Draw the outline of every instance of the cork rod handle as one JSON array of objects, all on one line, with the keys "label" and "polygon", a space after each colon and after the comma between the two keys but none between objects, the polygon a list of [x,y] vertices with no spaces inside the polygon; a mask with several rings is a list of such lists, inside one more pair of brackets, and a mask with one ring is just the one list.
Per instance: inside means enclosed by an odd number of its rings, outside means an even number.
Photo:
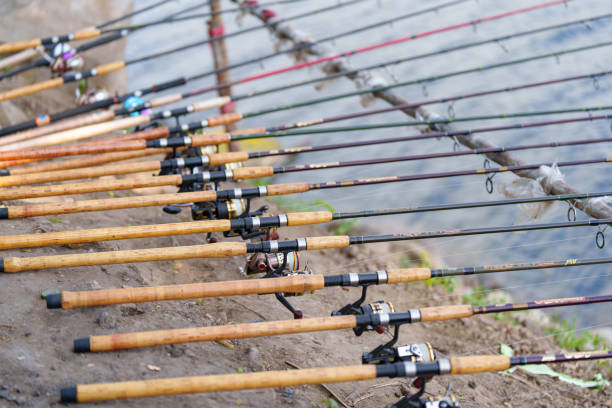
[{"label": "cork rod handle", "polygon": [[211,282],[151,287],[129,288],[88,291],[75,292],[65,291],[61,292],[61,307],[64,309],[130,303],[176,300],[211,297],[232,296],[256,294],[268,294],[282,292],[304,293],[324,288],[324,279],[322,275],[296,275],[285,277],[262,279],[216,282]]},{"label": "cork rod handle", "polygon": [[471,356],[451,358],[450,360],[451,364],[451,374],[469,374],[504,370],[510,368],[510,358],[505,356],[485,355],[480,356]]},{"label": "cork rod handle", "polygon": [[446,306],[428,307],[420,309],[421,315],[421,321],[425,322],[430,321],[438,321],[454,319],[458,318],[469,317],[473,315],[473,309],[471,305],[449,305],[451,306]]},{"label": "cork rod handle", "polygon": [[286,387],[300,385],[356,381],[376,378],[376,365],[357,365],[353,366],[322,368],[316,368],[288,371],[274,371],[206,376],[160,379],[84,385],[79,385],[62,389],[62,402],[89,402],[127,398],[135,398],[194,393],[239,390],[276,387]]},{"label": "cork rod handle", "polygon": [[40,82],[6,91],[0,93],[0,101],[8,100],[24,96],[46,90],[58,87],[65,83],[63,77],[59,77],[49,80]]},{"label": "cork rod handle", "polygon": [[246,254],[246,244],[239,242],[224,242],[219,243],[178,247],[153,248],[132,250],[101,252],[21,258],[3,258],[4,271],[9,273],[22,271],[50,269],[68,267],[87,266],[141,262],[162,261],[182,259],[205,258],[223,258]]},{"label": "cork rod handle", "polygon": [[431,278],[431,272],[429,268],[406,268],[402,269],[391,269],[387,270],[389,284],[405,282],[422,281],[427,280]]},{"label": "cork rod handle", "polygon": [[154,346],[173,344],[230,339],[238,339],[278,335],[354,328],[356,324],[356,317],[350,316],[341,316],[310,318],[298,320],[290,320],[250,323],[169,330],[164,330],[96,336],[89,336],[89,351],[95,352]]}]

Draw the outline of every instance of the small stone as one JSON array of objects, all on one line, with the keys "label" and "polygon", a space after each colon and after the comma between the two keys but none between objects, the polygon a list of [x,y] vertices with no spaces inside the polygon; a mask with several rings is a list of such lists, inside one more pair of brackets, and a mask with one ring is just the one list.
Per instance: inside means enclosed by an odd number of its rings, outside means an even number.
[{"label": "small stone", "polygon": [[147,364],[147,366],[146,366],[148,370],[157,372],[161,371],[161,368],[157,366],[151,364]]},{"label": "small stone", "polygon": [[94,290],[99,289],[101,289],[101,285],[95,280],[92,280],[90,284],[90,288]]},{"label": "small stone", "polygon": [[186,347],[183,345],[171,345],[166,347],[168,351],[170,356],[175,358],[183,356],[185,352]]},{"label": "small stone", "polygon": [[478,386],[477,385],[474,381],[470,380],[468,383],[468,386],[473,389],[474,389]]},{"label": "small stone", "polygon": [[105,311],[102,311],[96,320],[96,324],[97,322],[102,328],[107,329],[112,329],[117,327],[117,321],[115,317],[110,313]]},{"label": "small stone", "polygon": [[57,289],[48,289],[41,292],[41,297],[42,299],[46,299],[46,297],[52,294],[60,294],[61,292]]},{"label": "small stone", "polygon": [[123,316],[131,316],[140,315],[145,313],[144,310],[134,306],[124,306],[120,308],[121,311]]}]

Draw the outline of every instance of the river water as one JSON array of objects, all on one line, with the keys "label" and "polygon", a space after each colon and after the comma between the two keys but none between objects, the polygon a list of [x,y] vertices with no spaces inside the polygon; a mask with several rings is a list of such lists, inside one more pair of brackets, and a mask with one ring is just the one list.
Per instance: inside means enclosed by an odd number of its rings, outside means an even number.
[{"label": "river water", "polygon": [[[612,256],[612,235],[607,231],[608,244],[603,250],[595,247],[595,227],[508,234],[499,234],[430,240],[422,244],[439,255],[449,267],[526,261]],[[405,81],[607,41],[612,37],[612,18],[591,23],[492,44],[399,65],[390,70],[380,70],[375,73],[388,80]],[[394,91],[412,102],[611,69],[609,47],[427,83],[426,87],[410,85]],[[325,200],[339,211],[498,199],[503,195],[486,193],[484,175],[309,192],[300,197],[308,201]],[[351,66],[359,67],[397,58],[424,53],[455,45],[612,12],[610,0],[576,0],[569,3],[413,41],[350,57]],[[584,80],[460,101],[452,105],[456,117],[592,106],[610,105],[611,78],[603,77],[596,81]],[[612,290],[612,270],[606,265],[550,270],[485,275],[477,278],[488,288],[503,287],[511,293],[515,301],[568,296],[609,294]],[[339,52],[531,5],[538,1],[518,0],[510,2],[481,0],[468,2],[334,41],[330,46]],[[518,221],[522,211],[516,205],[496,208],[450,211],[378,218],[359,221],[382,232],[423,231],[510,225]],[[316,39],[428,7],[444,1],[369,0],[350,6],[290,23]],[[320,181],[473,169],[483,167],[482,157],[461,157],[289,174],[276,177],[273,182]],[[185,75],[190,76],[214,68],[208,46],[203,46],[128,67],[131,90]],[[611,137],[611,121],[601,121],[490,133],[482,135],[499,146],[605,137]],[[126,54],[131,58],[207,38],[207,29],[202,19],[144,30],[129,37]],[[366,147],[297,156],[296,164],[450,151],[454,144],[448,139]],[[358,96],[244,120],[242,128],[277,125],[362,110]],[[308,86],[238,102],[238,111],[245,112],[355,90],[352,82],[342,78],[329,84],[320,92]],[[516,152],[515,156],[532,163],[587,159],[612,156],[611,144],[600,144]],[[561,169],[567,182],[586,192],[607,191],[612,187],[610,163]],[[229,59],[232,64],[272,52],[274,40],[264,29],[227,40]],[[287,138],[280,141],[284,147],[416,134],[413,128],[392,129]],[[558,309],[566,317],[578,316],[577,326],[606,330],[612,328],[609,304]],[[321,72],[315,67],[234,87],[235,94],[268,88],[282,83],[321,76]],[[234,79],[293,64],[290,57],[283,56],[231,71]],[[274,7],[279,16],[289,16],[331,4],[324,0],[309,0]],[[134,19],[134,24],[152,20],[199,2],[191,0],[177,0]],[[331,124],[337,126],[409,120],[399,111]],[[456,127],[463,129],[561,118],[557,116],[466,123]],[[227,33],[259,24],[257,20],[247,15],[240,23],[230,14],[224,16]],[[566,220],[567,204],[558,203],[537,222],[558,222]],[[189,90],[213,85],[213,76],[189,83]],[[511,174],[495,175],[495,187],[517,179]],[[449,105],[430,105],[429,110],[445,115],[449,112]],[[134,0],[136,8],[152,4],[153,0]],[[369,109],[387,107],[386,103],[377,100]],[[197,120],[204,115],[193,115],[188,119]],[[223,1],[223,7],[231,7],[230,1]],[[579,221],[588,217],[578,212]],[[339,265],[337,273],[349,266]],[[191,100],[207,99],[208,94]],[[562,115],[577,117],[585,114]]]}]

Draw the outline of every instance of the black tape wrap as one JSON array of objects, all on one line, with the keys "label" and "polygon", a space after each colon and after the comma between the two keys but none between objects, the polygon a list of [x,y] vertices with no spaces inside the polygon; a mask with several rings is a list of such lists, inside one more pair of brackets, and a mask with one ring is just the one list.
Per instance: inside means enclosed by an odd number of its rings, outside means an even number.
[{"label": "black tape wrap", "polygon": [[65,387],[61,388],[60,393],[61,402],[74,403],[78,402],[77,401],[77,388],[74,384],[73,386]]},{"label": "black tape wrap", "polygon": [[79,353],[90,352],[91,350],[90,341],[89,337],[85,337],[87,338],[79,338],[74,340],[74,351],[75,353]]},{"label": "black tape wrap", "polygon": [[47,308],[50,309],[57,309],[62,307],[62,298],[61,294],[50,294],[46,296],[46,300]]},{"label": "black tape wrap", "polygon": [[9,218],[9,214],[8,209],[7,207],[4,207],[0,208],[0,219],[7,219]]}]

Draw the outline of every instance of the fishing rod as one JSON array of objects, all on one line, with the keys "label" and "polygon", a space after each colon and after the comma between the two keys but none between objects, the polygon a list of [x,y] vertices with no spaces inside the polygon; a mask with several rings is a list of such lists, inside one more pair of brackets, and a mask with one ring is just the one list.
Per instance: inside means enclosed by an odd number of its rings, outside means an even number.
[{"label": "fishing rod", "polygon": [[164,224],[139,225],[83,230],[0,236],[0,250],[41,247],[45,246],[79,244],[103,241],[205,233],[222,232],[228,236],[239,235],[246,239],[263,236],[269,237],[271,230],[281,227],[291,226],[315,225],[339,220],[394,215],[400,215],[453,210],[494,207],[508,205],[528,204],[548,202],[566,202],[574,200],[584,200],[608,196],[612,196],[612,192],[596,192],[570,194],[559,196],[546,196],[487,201],[442,204],[344,212],[336,212],[320,211],[279,214],[275,216],[257,216],[249,217],[236,214],[228,219],[206,220]]},{"label": "fishing rod", "polygon": [[100,35],[104,32],[102,30],[111,25],[147,11],[149,11],[166,3],[166,1],[160,1],[147,7],[133,11],[117,18],[109,20],[97,26],[83,29],[70,34],[48,37],[8,43],[0,44],[0,54],[14,52],[32,48],[53,46],[53,45],[64,42],[80,40],[92,38]]},{"label": "fishing rod", "polygon": [[[197,156],[184,158],[135,162],[103,166],[85,167],[74,169],[42,172],[0,177],[0,187],[22,186],[34,184],[92,178],[114,175],[123,175],[148,171],[158,172],[153,177],[169,175],[175,173],[180,169],[188,169],[199,168],[203,179],[209,182],[234,181],[257,178],[264,174],[268,176],[292,172],[387,163],[463,156],[481,154],[582,145],[612,142],[612,137],[541,143],[536,144],[475,149],[382,158],[301,165],[282,167],[247,167],[240,169],[235,173],[223,171],[209,171],[221,165],[232,163],[240,163],[251,159],[325,151],[339,149],[410,141],[436,137],[429,134],[422,135],[315,146],[305,146],[254,152],[233,152],[237,154],[227,154],[203,153]],[[18,193],[21,191],[27,195],[29,190],[35,195],[36,187],[21,189],[11,189],[8,198],[13,199],[32,197]],[[184,186],[197,180],[180,179],[180,185]],[[71,185],[64,185],[64,194],[68,194]],[[169,185],[175,185],[179,180],[169,179]],[[481,129],[473,129],[470,134],[481,133]],[[52,194],[49,186],[44,186],[45,192]],[[0,201],[4,196],[0,189]],[[514,124],[510,129],[519,128]],[[508,126],[497,130],[507,130]],[[461,132],[458,136],[466,135]],[[112,184],[106,187],[112,188]]]},{"label": "fishing rod", "polygon": [[[168,18],[163,19],[128,27],[109,28],[98,26],[81,30],[73,33],[62,35],[16,42],[6,43],[0,45],[0,54],[18,51],[39,46],[48,46],[66,42],[94,38],[109,33],[125,30],[135,30],[151,26],[168,23],[203,18],[199,15],[174,18],[179,15],[207,5],[210,2],[204,2],[173,14]],[[327,11],[342,7],[346,5],[357,3],[366,0],[349,0],[345,3],[340,3],[336,5],[307,12],[300,15],[279,20],[279,23],[293,20],[299,18],[321,13]],[[226,38],[256,30],[260,28],[267,27],[267,23],[261,26],[252,27],[222,36],[222,38]]]},{"label": "fishing rod", "polygon": [[[277,275],[271,275],[265,279],[256,279],[198,283],[144,287],[82,291],[64,291],[46,296],[47,309],[68,309],[80,307],[91,307],[130,303],[154,302],[228,296],[262,295],[269,294],[301,295],[332,287],[362,287],[362,295],[357,302],[365,300],[368,286],[376,285],[393,284],[424,281],[433,278],[491,273],[501,273],[513,271],[535,270],[605,264],[612,263],[612,258],[573,259],[494,265],[488,265],[441,269],[419,268],[386,269],[365,273],[347,273],[338,275],[297,273],[293,271]],[[351,303],[351,307],[359,307],[362,303]]]},{"label": "fishing rod", "polygon": [[[154,25],[170,23],[177,21],[173,19],[187,12],[192,11],[208,4],[210,2],[205,2],[182,10],[171,14],[160,20],[150,23],[134,26],[115,28],[101,32],[101,35],[108,34],[106,36],[84,44],[78,47],[74,48],[66,42],[51,43],[46,45],[44,53],[41,49],[42,58],[32,63],[22,66],[11,71],[0,74],[0,80],[5,79],[34,68],[46,66],[51,66],[53,73],[65,72],[69,70],[77,70],[83,67],[83,59],[78,55],[86,51],[112,42],[125,37],[140,29],[150,27]],[[97,27],[100,28],[106,26],[104,25]],[[164,4],[164,2],[160,2],[159,5]]]},{"label": "fishing rod", "polygon": [[272,240],[255,243],[233,242],[214,243],[210,244],[102,252],[90,252],[82,254],[76,254],[30,257],[8,257],[0,258],[0,272],[11,273],[26,271],[85,266],[160,261],[201,258],[225,258],[256,253],[280,253],[285,254],[296,251],[344,248],[353,245],[449,237],[453,237],[499,233],[567,228],[587,226],[604,226],[612,223],[612,218],[606,219],[592,219],[581,221],[506,226],[397,234],[357,236],[329,236],[301,238],[282,241]]},{"label": "fishing rod", "polygon": [[465,304],[449,305],[412,309],[406,312],[397,313],[389,302],[379,301],[366,305],[353,307],[349,306],[346,310],[333,312],[329,317],[306,318],[299,320],[286,320],[178,329],[91,336],[74,340],[74,352],[98,352],[194,342],[260,337],[276,335],[319,332],[332,330],[353,329],[358,336],[364,332],[394,326],[396,332],[394,339],[398,338],[400,325],[423,322],[443,321],[470,317],[482,314],[497,313],[612,302],[612,295],[588,297],[584,296],[567,298],[538,300],[521,303],[494,304],[481,306]]},{"label": "fishing rod", "polygon": [[[96,104],[84,109],[81,107],[65,111],[55,114],[49,114],[40,116],[36,119],[20,123],[0,130],[0,136],[15,132],[47,125],[53,122],[93,110],[121,102],[134,94],[140,96],[153,92],[157,89],[167,89],[185,84],[188,80],[180,78],[173,83],[172,81],[131,93],[126,94],[116,99],[110,98],[104,101],[97,102]],[[389,62],[390,65],[394,65],[410,60],[414,60],[477,46],[488,43],[495,43],[512,38],[515,38],[536,33],[565,27],[577,24],[582,24],[589,21],[594,21],[612,16],[612,14],[608,14],[585,19],[578,20],[567,23],[517,33],[478,42],[445,49],[431,53],[418,55]],[[288,89],[297,86],[307,85],[314,82],[304,81],[299,83],[292,83],[285,85],[282,89],[276,88],[277,90]],[[385,63],[358,69],[348,72],[348,74],[354,74],[364,70],[383,67],[387,64]],[[318,82],[340,76],[340,73],[318,78],[312,81]],[[185,92],[187,93],[172,95],[176,98],[186,98],[190,96],[190,92]],[[150,104],[154,104],[154,100],[133,108],[146,109]],[[271,92],[275,92],[272,88],[269,92],[260,91],[254,93],[260,95]],[[229,69],[237,68],[239,64],[232,64],[225,68]],[[212,75],[222,71],[224,68],[206,73]]]},{"label": "fishing rod", "polygon": [[[62,402],[79,403],[120,399],[196,393],[268,388],[368,380],[379,378],[411,378],[416,377],[425,378],[438,375],[457,374],[471,374],[501,371],[514,367],[529,364],[547,364],[605,359],[612,358],[612,351],[604,351],[527,355],[509,357],[498,355],[478,355],[438,359],[434,362],[415,362],[398,360],[397,362],[373,365],[360,365],[260,372],[169,378],[93,384],[80,384],[62,388],[60,393]],[[420,408],[426,405],[415,405],[418,401],[408,401],[414,406]],[[453,405],[447,405],[452,408],[458,406],[452,401]],[[390,408],[401,408],[399,404]]]},{"label": "fishing rod", "polygon": [[[58,42],[60,48],[54,48],[55,43],[47,45],[47,53],[54,51],[52,56],[46,55],[42,58],[32,63],[12,70],[0,75],[0,80],[10,77],[37,67],[50,66],[55,67],[55,65],[66,66],[65,60],[74,61],[74,54],[78,54],[90,49],[115,41],[144,28],[149,28],[157,25],[181,22],[183,21],[203,18],[209,16],[216,15],[233,11],[237,11],[246,7],[197,14],[183,17],[177,17],[177,16],[209,4],[209,1],[204,3],[189,7],[181,11],[172,14],[160,20],[140,24],[109,29],[101,32],[100,35],[109,34],[108,36],[83,45],[74,49],[65,42]],[[73,69],[82,67],[82,59],[80,64],[69,67]],[[53,69],[53,73],[64,72],[67,69],[61,70]],[[305,0],[286,0],[285,3],[290,2],[297,2]],[[258,26],[248,30],[263,28]],[[269,2],[275,4],[279,2]],[[237,34],[231,33],[232,36]],[[211,38],[210,41],[216,40]]]},{"label": "fishing rod", "polygon": [[[358,48],[353,50],[327,56],[313,60],[243,78],[226,84],[221,84],[211,87],[211,91],[228,87],[233,85],[240,84],[299,69],[346,57],[421,38],[487,22],[552,6],[566,3],[572,0],[555,0],[523,8],[485,17],[479,19],[432,30]],[[126,65],[174,52],[179,49],[155,54],[151,56],[125,61],[117,61],[105,64],[82,73],[78,73],[78,79],[72,74],[0,93],[0,101],[23,96],[62,85],[83,78],[109,73],[124,68]],[[201,43],[193,44],[184,47],[192,47]],[[196,75],[193,79],[202,77],[200,75]],[[363,0],[351,0],[355,1],[365,1]]]},{"label": "fishing rod", "polygon": [[[172,170],[205,166],[208,168],[212,165],[240,161],[243,155],[223,155],[218,160],[215,154],[204,155],[182,159],[174,159],[161,162],[152,162],[131,163],[114,166],[110,169],[102,167],[84,169],[68,171],[72,177],[76,174],[98,177],[102,175],[117,175],[116,170],[120,170],[123,174],[153,170],[158,170],[165,167],[164,174],[149,176],[140,176],[109,180],[98,180],[69,184],[62,184],[38,186],[27,186],[0,190],[0,201],[13,200],[28,198],[44,197],[159,186],[178,186],[183,191],[193,191],[195,184],[217,183],[227,181],[236,181],[266,177],[287,173],[372,165],[439,158],[457,157],[470,155],[583,145],[612,142],[612,137],[543,143],[518,146],[499,147],[381,158],[306,164],[280,167],[265,166],[191,172],[191,174],[170,174]],[[405,140],[414,140],[412,136],[403,138],[382,139],[349,143],[281,149],[248,153],[248,159],[313,152],[326,151],[343,148],[394,143]],[[446,177],[436,173],[410,176],[412,180],[436,177]],[[464,172],[449,172],[447,177],[467,174]],[[50,177],[52,173],[38,175],[38,180]],[[35,179],[34,174],[30,174],[29,180]],[[477,129],[469,134],[479,133]],[[482,174],[477,169],[475,174]],[[611,114],[604,118],[612,118]],[[418,139],[424,138],[419,135]]]},{"label": "fishing rod", "polygon": [[[164,119],[177,118],[177,125],[170,130],[170,134],[181,133],[178,118],[184,115],[205,111],[223,106],[232,100],[228,97],[218,97],[202,101],[198,101],[182,107],[171,109],[113,120],[115,116],[122,114],[126,109],[122,108],[110,110],[92,115],[97,123],[87,124],[83,119],[78,119],[74,122],[81,122],[86,125],[41,136],[36,135],[31,131],[9,136],[3,137],[1,142],[0,151],[13,150],[19,150],[27,148],[53,145],[71,142],[106,134],[118,130],[135,127],[148,127],[157,121]],[[234,117],[233,121],[240,121],[240,116],[224,114],[223,117],[227,118]],[[206,121],[202,121],[200,128],[208,127]]]},{"label": "fishing rod", "polygon": [[[533,61],[541,59],[584,51],[612,45],[612,41],[597,44],[524,58],[516,60],[438,75],[408,81],[398,82],[388,86],[366,89],[309,100],[295,104],[279,106],[244,114],[242,118],[247,118],[322,103],[355,96],[384,91],[398,87],[420,84],[460,75],[479,72]],[[157,98],[146,104],[135,108],[124,108],[108,111],[104,115],[98,114],[91,114],[87,117],[61,122],[54,127],[50,126],[34,129],[11,136],[6,136],[0,139],[0,144],[10,144],[20,141],[39,137],[43,135],[52,133],[58,129],[69,129],[102,121],[107,121],[121,115],[127,115],[142,109],[148,109],[160,106],[160,101],[164,104],[173,102],[188,97],[199,95],[208,88],[201,90],[195,90],[178,95],[180,99],[170,98]],[[228,98],[226,104],[287,89],[287,85],[282,87],[276,87],[256,92],[250,92]],[[309,80],[296,83],[292,86],[299,86],[326,79],[324,76],[315,80]],[[180,111],[172,116],[190,113],[184,111]],[[18,146],[10,145],[12,149],[21,148]],[[218,98],[210,101],[212,103],[218,102]],[[47,140],[53,140],[53,136],[49,135]]]},{"label": "fishing rod", "polygon": [[[259,197],[294,194],[330,188],[339,188],[430,179],[520,171],[555,165],[559,167],[606,163],[612,163],[612,157],[553,163],[543,163],[454,171],[398,176],[393,176],[315,183],[299,183],[275,184],[250,188],[237,188],[229,190],[209,190],[140,196],[136,199],[132,197],[125,197],[56,203],[48,203],[0,207],[0,219],[26,218],[36,216],[111,210],[188,203],[195,203],[192,207],[192,216],[196,219],[234,218],[236,216],[250,214],[251,199]],[[146,185],[150,186],[161,185],[154,179],[135,178],[122,180],[123,184],[114,184],[112,189],[118,189]],[[245,208],[230,210],[227,202],[236,199],[245,201]],[[199,173],[189,175],[190,179],[196,180],[192,185],[196,185],[207,182]],[[104,191],[106,183],[98,183],[96,191]],[[178,175],[176,183],[186,179]]]},{"label": "fishing rod", "polygon": [[[249,130],[251,137],[263,138],[272,137],[296,136],[312,134],[346,132],[401,127],[424,126],[431,127],[440,124],[458,123],[463,122],[538,116],[583,112],[592,112],[610,110],[612,106],[603,106],[601,107],[588,107],[542,111],[507,113],[491,115],[480,115],[472,116],[409,121],[403,122],[391,122],[376,124],[338,127],[314,128],[308,128],[290,131],[267,132],[259,133]],[[59,171],[99,165],[131,158],[157,154],[157,149],[151,149],[140,153],[136,151],[131,151],[92,156],[77,159],[49,162],[27,167],[4,169],[0,169],[0,176],[32,175],[32,177],[0,179],[0,186],[4,187],[13,185],[28,184],[39,182],[57,180],[68,180],[73,178],[62,178],[65,177],[78,177],[88,171],[84,169],[83,173],[60,173]],[[157,170],[168,171],[181,165],[168,164],[158,167],[153,166],[150,170]],[[119,173],[111,173],[112,169],[107,165],[108,174],[125,174],[130,170],[124,166],[124,171],[117,167]],[[49,178],[35,173],[50,174]],[[189,167],[190,161],[186,161],[185,166]],[[234,133],[230,134],[235,138],[238,134]],[[92,175],[83,178],[95,177],[99,176]],[[236,160],[245,160],[243,157]]]},{"label": "fishing rod", "polygon": [[[141,62],[182,51],[198,46],[204,45],[218,40],[225,39],[250,32],[258,29],[268,27],[269,23],[247,28],[220,36],[216,36],[168,50],[159,52],[136,58],[123,60],[119,60],[100,65],[84,72],[68,73],[64,75],[50,80],[44,81],[2,92],[0,92],[0,101],[12,99],[58,87],[64,84],[77,81],[91,77],[104,75],[110,73],[120,70],[130,65]],[[273,24],[295,20],[304,17],[310,16],[367,0],[347,0],[344,2],[340,2],[327,7],[306,12],[279,20]],[[95,29],[85,31],[91,36],[87,37],[83,37],[84,33],[79,35],[83,38],[73,38],[76,39],[82,39],[89,38],[100,35],[102,31]],[[3,48],[0,44],[0,54]]]},{"label": "fishing rod", "polygon": [[[354,119],[399,110],[412,109],[427,105],[444,103],[471,98],[515,91],[537,87],[584,79],[596,79],[610,74],[612,71],[599,72],[513,86],[442,98],[432,99],[414,103],[408,103],[399,105],[305,121],[264,128],[255,128],[257,133],[271,133],[329,123],[343,120]],[[192,143],[208,143],[204,140],[210,135],[192,135],[191,137],[154,141],[133,141],[122,145],[88,146],[63,146],[40,149],[5,151],[0,152],[0,161],[28,159],[40,159],[84,154],[101,153],[115,151],[136,150],[146,148],[196,146]],[[199,130],[204,124],[230,117],[240,121],[243,117],[255,116],[257,112],[243,114],[235,112],[235,113],[209,118],[203,122],[192,122],[181,126],[183,132]],[[238,137],[233,137],[231,133],[226,133],[222,141],[218,141],[219,135],[214,135],[215,144],[252,138],[257,138],[244,133],[253,133],[253,130],[243,130]],[[376,90],[371,88],[370,93]],[[303,103],[312,103],[311,100]],[[278,110],[283,110],[282,105]]]}]

